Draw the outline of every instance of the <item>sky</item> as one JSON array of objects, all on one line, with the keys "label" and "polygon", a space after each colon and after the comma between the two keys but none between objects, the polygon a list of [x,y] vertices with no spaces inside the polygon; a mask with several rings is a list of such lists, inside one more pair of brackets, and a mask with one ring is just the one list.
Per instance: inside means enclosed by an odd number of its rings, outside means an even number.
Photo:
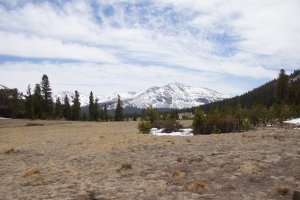
[{"label": "sky", "polygon": [[82,93],[87,93],[91,91],[99,95],[131,91],[142,91],[152,86],[162,86],[172,82],[180,82],[190,86],[210,88],[222,93],[236,95],[243,93],[277,77],[280,69],[284,68],[288,73],[300,67],[300,0],[294,0],[225,0],[68,0],[0,0],[0,84],[12,88],[17,88],[25,93],[28,83],[33,88],[36,83],[40,83],[43,74],[47,74],[54,93],[65,90],[72,91],[77,90]]}]

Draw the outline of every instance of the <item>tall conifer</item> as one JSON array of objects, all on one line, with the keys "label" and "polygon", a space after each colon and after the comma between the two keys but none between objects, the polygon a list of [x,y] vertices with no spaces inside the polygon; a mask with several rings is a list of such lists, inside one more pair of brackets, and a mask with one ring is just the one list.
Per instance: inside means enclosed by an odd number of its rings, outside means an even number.
[{"label": "tall conifer", "polygon": [[81,106],[79,98],[80,98],[80,97],[79,93],[76,89],[74,99],[73,98],[72,112],[72,118],[74,121],[78,121],[80,118],[81,111],[80,104]]},{"label": "tall conifer", "polygon": [[47,75],[45,73],[42,77],[41,86],[41,93],[43,98],[42,107],[42,111],[45,118],[49,118],[52,114],[53,105],[52,94],[49,80]]},{"label": "tall conifer", "polygon": [[120,97],[120,95],[118,95],[117,105],[116,107],[115,114],[115,118],[114,116],[115,121],[123,121],[123,110],[122,103]]}]

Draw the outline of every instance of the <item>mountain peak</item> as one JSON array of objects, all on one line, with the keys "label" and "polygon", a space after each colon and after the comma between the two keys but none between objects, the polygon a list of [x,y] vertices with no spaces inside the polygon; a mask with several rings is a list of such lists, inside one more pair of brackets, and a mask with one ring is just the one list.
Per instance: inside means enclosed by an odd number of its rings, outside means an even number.
[{"label": "mountain peak", "polygon": [[[154,86],[150,88],[143,92],[130,96],[133,98],[124,98],[123,103],[124,107],[131,107],[141,109],[151,106],[155,108],[178,109],[189,108],[220,100],[229,97],[226,95],[222,94],[210,89],[193,87],[177,82],[173,82],[161,87]],[[110,105],[109,109],[114,109],[116,105],[116,102],[111,100],[104,102],[108,105]]]},{"label": "mountain peak", "polygon": [[[189,86],[179,82],[173,82],[161,87],[155,86],[151,87],[143,92],[135,92],[119,93],[122,101],[125,108],[127,107],[139,109],[143,109],[151,106],[155,108],[174,109],[179,109],[195,107],[201,105],[212,102],[221,100],[228,97],[228,96],[207,88],[195,87]],[[117,100],[117,93],[109,96],[98,96],[100,105],[106,104],[109,109],[115,109]],[[83,106],[88,105],[89,101],[89,94],[82,94],[81,92],[80,97],[81,105]],[[55,97],[61,96],[62,100],[67,93],[69,97],[73,97],[72,92],[65,91],[59,93]],[[93,95],[96,96],[96,94]]]}]

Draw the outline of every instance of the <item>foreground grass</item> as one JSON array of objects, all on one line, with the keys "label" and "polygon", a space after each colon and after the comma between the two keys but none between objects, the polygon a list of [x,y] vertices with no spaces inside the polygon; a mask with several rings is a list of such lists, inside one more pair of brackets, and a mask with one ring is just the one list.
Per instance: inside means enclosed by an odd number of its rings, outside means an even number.
[{"label": "foreground grass", "polygon": [[300,190],[300,175],[299,171],[300,161],[300,137],[299,130],[287,129],[268,129],[236,134],[226,134],[189,137],[160,137],[138,134],[137,122],[114,122],[106,123],[84,122],[44,121],[11,120],[0,120],[0,195],[0,199],[290,199],[294,190]]}]

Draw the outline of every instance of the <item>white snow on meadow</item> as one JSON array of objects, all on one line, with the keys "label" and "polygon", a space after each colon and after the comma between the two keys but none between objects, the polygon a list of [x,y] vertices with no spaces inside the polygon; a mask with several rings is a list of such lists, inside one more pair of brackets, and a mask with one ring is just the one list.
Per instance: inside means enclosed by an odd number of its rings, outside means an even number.
[{"label": "white snow on meadow", "polygon": [[297,119],[293,119],[285,121],[283,122],[286,123],[296,125],[300,125],[300,118],[295,118]]},{"label": "white snow on meadow", "polygon": [[193,132],[192,134],[193,129],[180,129],[179,132],[175,132],[167,133],[163,132],[166,130],[164,129],[153,128],[150,130],[150,134],[152,134],[158,136],[193,136]]},{"label": "white snow on meadow", "polygon": [[0,117],[0,120],[11,119],[9,118],[8,118]]}]

